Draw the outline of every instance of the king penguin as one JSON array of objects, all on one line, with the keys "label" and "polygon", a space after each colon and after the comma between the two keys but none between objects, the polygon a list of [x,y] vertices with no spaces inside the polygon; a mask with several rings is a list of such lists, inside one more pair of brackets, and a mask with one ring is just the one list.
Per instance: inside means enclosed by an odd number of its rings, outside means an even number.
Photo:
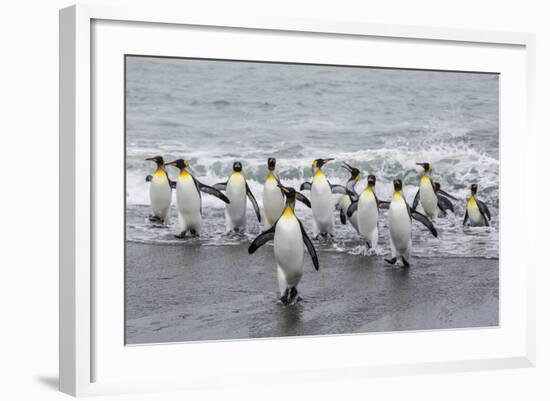
[{"label": "king penguin", "polygon": [[174,235],[178,238],[183,239],[188,232],[193,236],[199,236],[202,222],[202,213],[201,192],[213,195],[220,199],[225,203],[229,203],[228,198],[215,188],[206,185],[200,182],[188,171],[189,165],[188,161],[183,159],[178,159],[164,165],[167,166],[174,166],[180,169],[180,173],[176,182],[176,196],[179,221],[181,229],[181,233]]},{"label": "king penguin", "polygon": [[407,203],[402,192],[402,183],[399,178],[394,181],[394,191],[389,208],[389,218],[390,242],[392,258],[384,260],[391,264],[396,264],[397,258],[401,258],[405,267],[409,267],[410,253],[412,245],[412,218],[424,224],[430,231],[434,237],[437,237],[437,231],[429,219],[424,215],[411,209]]},{"label": "king penguin", "polygon": [[489,226],[489,222],[491,219],[491,215],[489,210],[485,203],[478,199],[476,195],[478,188],[477,184],[471,184],[471,194],[469,199],[467,205],[463,222],[464,226],[469,221],[471,226]]},{"label": "king penguin", "polygon": [[344,168],[350,173],[350,177],[346,183],[346,187],[347,193],[342,195],[337,203],[336,207],[340,214],[340,220],[342,224],[346,224],[348,219],[357,232],[359,232],[359,228],[357,220],[357,215],[352,213],[351,218],[347,216],[348,209],[351,204],[359,199],[359,195],[357,193],[355,189],[356,184],[361,178],[360,171],[356,168],[344,162],[342,166]]},{"label": "king penguin", "polygon": [[432,219],[445,215],[444,209],[444,205],[439,201],[436,190],[430,176],[432,169],[431,163],[415,163],[418,165],[423,167],[424,173],[421,179],[418,191],[413,202],[413,207],[411,208],[415,211],[419,200],[424,211],[429,218]]},{"label": "king penguin", "polygon": [[334,159],[330,158],[326,159],[317,159],[312,162],[312,170],[313,178],[312,183],[306,181],[301,185],[300,190],[311,190],[311,202],[312,210],[315,226],[315,234],[317,238],[320,235],[324,237],[328,235],[332,237],[334,228],[333,215],[334,208],[332,198],[333,193],[347,194],[346,188],[340,185],[332,185],[327,179],[322,169],[325,164]]},{"label": "king penguin", "polygon": [[268,228],[274,224],[281,215],[285,207],[285,199],[282,191],[278,184],[278,180],[275,174],[276,158],[268,158],[267,164],[268,166],[268,174],[264,184],[263,195],[263,204],[266,228]]},{"label": "king penguin", "polygon": [[157,223],[169,223],[169,208],[171,203],[173,183],[170,179],[164,167],[164,160],[162,156],[154,156],[145,160],[155,162],[157,167],[154,174],[146,176],[146,182],[150,182],[149,189],[149,194],[152,210],[152,215],[149,216],[149,221]]},{"label": "king penguin", "polygon": [[315,249],[302,224],[295,214],[294,209],[297,192],[291,187],[286,187],[280,184],[279,186],[286,196],[286,205],[283,213],[273,226],[258,236],[251,244],[248,249],[249,254],[253,254],[256,250],[270,240],[274,240],[274,253],[277,266],[277,272],[280,294],[280,301],[285,305],[291,304],[298,299],[298,295],[297,286],[301,279],[303,274],[304,254],[304,245],[305,245],[311,257],[315,269],[319,271],[319,264],[317,255]]},{"label": "king penguin", "polygon": [[247,200],[247,195],[252,204],[259,222],[261,222],[261,216],[258,204],[247,183],[242,171],[242,163],[236,160],[233,164],[233,172],[226,182],[215,184],[214,188],[220,191],[225,191],[230,202],[226,204],[225,214],[226,220],[226,231],[244,232],[247,224],[246,216]]},{"label": "king penguin", "polygon": [[348,216],[356,216],[360,233],[366,241],[368,249],[376,249],[378,241],[378,227],[379,207],[388,207],[388,202],[380,201],[378,199],[375,192],[376,178],[374,175],[368,175],[368,185],[361,194],[358,201],[352,203],[348,209]]}]

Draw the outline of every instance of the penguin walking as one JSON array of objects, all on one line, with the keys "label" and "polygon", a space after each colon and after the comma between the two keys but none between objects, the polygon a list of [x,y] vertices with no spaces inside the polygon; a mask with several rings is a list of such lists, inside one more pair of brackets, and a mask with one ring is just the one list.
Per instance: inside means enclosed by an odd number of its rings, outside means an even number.
[{"label": "penguin walking", "polygon": [[229,201],[226,205],[225,213],[226,221],[226,231],[244,232],[247,224],[246,218],[247,196],[252,204],[259,222],[261,222],[261,216],[258,204],[247,183],[242,171],[242,163],[236,160],[233,165],[233,172],[225,183],[216,183],[213,187],[220,191],[225,191]]},{"label": "penguin walking", "polygon": [[380,201],[376,195],[375,191],[376,179],[375,175],[368,175],[368,185],[361,194],[358,200],[351,204],[347,212],[350,217],[356,216],[358,224],[359,232],[365,239],[367,244],[368,249],[376,249],[378,242],[379,233],[378,232],[378,226],[379,208],[382,207],[388,208],[389,203],[384,201]]},{"label": "penguin walking", "polygon": [[291,187],[286,187],[280,184],[279,186],[286,196],[286,205],[284,211],[277,221],[270,228],[259,235],[251,244],[248,249],[248,253],[252,254],[260,247],[272,239],[274,242],[274,253],[277,265],[277,271],[280,294],[280,301],[285,305],[290,304],[297,300],[298,291],[297,286],[301,279],[303,274],[304,254],[304,245],[305,245],[311,257],[315,269],[319,271],[319,264],[317,255],[314,247],[301,222],[294,213],[294,209],[297,192]]},{"label": "penguin walking", "polygon": [[311,190],[311,203],[313,216],[315,225],[316,237],[320,235],[324,237],[328,236],[332,237],[334,229],[333,212],[334,208],[332,198],[333,193],[347,194],[346,188],[340,185],[332,185],[326,177],[322,169],[325,164],[334,159],[330,158],[326,159],[317,159],[312,162],[312,170],[313,178],[312,182],[305,182],[300,186],[300,190]]},{"label": "penguin walking", "polygon": [[169,222],[169,209],[172,197],[172,189],[175,183],[171,181],[164,167],[164,160],[162,156],[154,156],[145,160],[155,162],[157,167],[154,175],[146,175],[146,182],[150,182],[149,189],[149,194],[152,210],[152,214],[149,217],[150,222],[166,224]]},{"label": "penguin walking", "polygon": [[389,210],[390,243],[392,258],[384,260],[391,264],[396,264],[397,258],[401,258],[405,267],[409,267],[410,252],[412,245],[412,220],[413,218],[426,226],[430,231],[434,237],[437,237],[437,231],[429,219],[424,215],[411,209],[407,203],[402,192],[402,183],[399,178],[394,181],[394,192],[390,203]]},{"label": "penguin walking", "polygon": [[413,202],[412,210],[416,210],[419,200],[424,211],[429,218],[432,219],[445,215],[445,201],[440,199],[437,195],[436,190],[430,176],[432,169],[431,163],[415,163],[418,165],[423,167],[424,173],[421,179],[418,191]]},{"label": "penguin walking", "polygon": [[188,232],[193,236],[199,236],[202,222],[202,213],[201,192],[212,195],[220,199],[227,204],[230,202],[228,198],[216,189],[200,182],[188,171],[189,164],[187,160],[181,159],[176,160],[165,164],[165,166],[176,166],[180,171],[176,184],[176,197],[179,221],[181,229],[181,233],[174,235],[178,238],[183,239]]},{"label": "penguin walking", "polygon": [[348,217],[348,209],[351,204],[359,199],[359,195],[357,193],[355,189],[356,183],[360,180],[361,176],[360,171],[356,168],[344,162],[342,166],[344,168],[350,173],[350,177],[346,183],[346,187],[347,193],[342,195],[337,203],[336,208],[340,214],[340,220],[342,224],[346,224],[348,219],[352,225],[359,234],[359,228],[357,220],[357,215],[353,214]]},{"label": "penguin walking", "polygon": [[463,222],[464,226],[469,221],[471,226],[489,226],[489,222],[491,219],[491,215],[489,210],[485,203],[478,199],[476,195],[478,188],[477,184],[471,184],[471,195],[468,201]]}]

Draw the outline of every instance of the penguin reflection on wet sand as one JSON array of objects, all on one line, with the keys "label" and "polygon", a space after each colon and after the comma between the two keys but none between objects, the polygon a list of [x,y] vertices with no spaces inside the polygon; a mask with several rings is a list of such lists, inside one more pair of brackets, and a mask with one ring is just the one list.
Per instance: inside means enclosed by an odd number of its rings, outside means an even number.
[{"label": "penguin reflection on wet sand", "polygon": [[333,237],[334,225],[333,213],[334,209],[332,195],[334,193],[347,194],[346,188],[340,185],[332,185],[327,179],[322,169],[324,165],[334,159],[330,158],[326,159],[317,159],[312,162],[312,170],[313,178],[312,182],[305,182],[300,186],[300,190],[311,190],[311,198],[312,212],[315,225],[316,237],[320,235],[324,237],[328,236]]},{"label": "penguin reflection on wet sand", "polygon": [[485,203],[477,198],[477,192],[478,188],[477,184],[471,184],[471,194],[467,204],[464,218],[463,225],[465,225],[469,221],[471,226],[489,226],[489,222],[491,219],[491,215],[489,210]]},{"label": "penguin reflection on wet sand", "polygon": [[165,164],[165,166],[173,166],[179,168],[180,172],[176,184],[176,195],[178,214],[181,230],[180,234],[174,235],[178,238],[183,239],[188,232],[193,236],[198,236],[200,232],[202,220],[202,213],[201,192],[215,196],[227,204],[230,200],[218,190],[202,183],[195,178],[188,170],[189,164],[187,160],[181,159]]},{"label": "penguin reflection on wet sand", "polygon": [[226,230],[241,233],[245,231],[247,223],[246,215],[247,201],[247,196],[252,204],[259,222],[261,222],[261,216],[259,207],[255,198],[250,189],[242,172],[242,163],[236,160],[233,164],[233,172],[225,183],[216,183],[213,187],[220,191],[225,191],[227,197],[230,203],[226,203],[225,215],[226,219]]},{"label": "penguin reflection on wet sand", "polygon": [[437,231],[429,219],[424,215],[411,209],[407,203],[402,191],[402,183],[399,178],[394,181],[394,191],[389,208],[389,218],[390,242],[392,258],[384,260],[391,264],[395,264],[398,258],[402,259],[404,267],[409,267],[410,254],[412,245],[412,220],[413,218],[426,226],[430,231],[434,237],[437,237]]},{"label": "penguin reflection on wet sand", "polygon": [[280,189],[283,191],[286,197],[286,203],[284,211],[278,220],[274,223],[272,227],[260,234],[251,244],[248,249],[248,253],[252,254],[260,247],[272,239],[274,242],[274,253],[277,265],[277,272],[280,294],[281,294],[280,301],[285,305],[291,304],[298,300],[298,293],[297,286],[301,279],[303,274],[304,254],[304,245],[305,245],[312,259],[313,264],[316,270],[319,270],[319,264],[317,255],[315,249],[302,224],[295,214],[294,209],[297,193],[292,187],[288,187],[278,184]]},{"label": "penguin reflection on wet sand", "polygon": [[149,194],[152,210],[152,215],[149,216],[149,221],[157,223],[168,223],[169,218],[168,214],[172,196],[172,188],[174,187],[175,183],[171,181],[164,167],[164,160],[162,156],[154,156],[145,160],[155,162],[157,167],[154,174],[146,176],[146,182],[150,182],[149,189]]},{"label": "penguin reflection on wet sand", "polygon": [[352,213],[351,218],[347,216],[348,209],[351,204],[359,199],[359,196],[355,190],[356,183],[361,179],[360,171],[356,168],[344,162],[342,166],[344,168],[350,173],[350,177],[346,183],[346,187],[347,193],[343,194],[336,205],[336,209],[340,212],[340,220],[343,225],[349,220],[352,225],[359,234],[359,228],[357,220],[357,215]]},{"label": "penguin reflection on wet sand", "polygon": [[378,226],[379,208],[389,208],[389,202],[380,201],[376,195],[375,191],[376,179],[375,175],[368,175],[368,185],[361,194],[358,200],[352,203],[349,207],[347,213],[351,217],[356,216],[360,233],[363,238],[365,238],[368,249],[376,249],[378,242],[379,235],[378,230]]}]

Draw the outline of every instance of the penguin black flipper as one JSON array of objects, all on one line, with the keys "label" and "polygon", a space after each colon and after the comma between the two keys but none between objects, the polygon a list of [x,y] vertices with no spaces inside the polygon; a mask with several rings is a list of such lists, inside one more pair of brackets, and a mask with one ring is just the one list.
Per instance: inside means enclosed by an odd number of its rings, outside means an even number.
[{"label": "penguin black flipper", "polygon": [[261,222],[261,215],[259,207],[255,198],[250,189],[248,185],[248,183],[246,183],[246,191],[247,195],[253,206],[259,222]]},{"label": "penguin black flipper", "polygon": [[252,254],[259,248],[269,241],[274,239],[275,233],[275,229],[277,222],[275,222],[269,229],[263,232],[255,238],[248,248],[248,254]]},{"label": "penguin black flipper", "polygon": [[479,200],[476,200],[476,202],[480,211],[484,216],[486,220],[491,220],[491,215],[489,210],[485,203]]},{"label": "penguin black flipper", "polygon": [[319,263],[317,255],[314,247],[303,226],[303,225],[299,219],[296,219],[299,223],[302,234],[302,237],[305,245],[312,259],[313,265],[318,272],[319,268]]},{"label": "penguin black flipper", "polygon": [[437,196],[438,200],[438,205],[439,209],[445,213],[446,210],[451,210],[454,214],[454,208],[452,203],[449,199],[444,196],[438,194]]},{"label": "penguin black flipper", "polygon": [[305,183],[302,183],[300,187],[300,191],[307,190],[311,190],[312,183],[308,182],[303,182]]},{"label": "penguin black flipper", "polygon": [[213,188],[217,189],[219,191],[225,191],[227,186],[227,182],[223,182],[225,183],[216,183],[214,186],[213,184]]},{"label": "penguin black flipper", "polygon": [[445,191],[440,189],[438,192],[438,194],[440,194],[452,200],[456,201],[459,200],[455,197],[451,195]]},{"label": "penguin black flipper", "polygon": [[418,190],[415,196],[412,206],[412,210],[416,210],[417,206],[418,206],[420,194],[420,190]]},{"label": "penguin black flipper", "polygon": [[345,225],[346,223],[346,216],[344,212],[343,208],[341,208],[339,209],[340,219],[341,223]]},{"label": "penguin black flipper", "polygon": [[218,198],[224,202],[228,204],[230,203],[229,199],[222,193],[217,189],[213,187],[204,184],[197,180],[193,177],[194,180],[198,189],[199,190],[203,192],[214,196]]},{"label": "penguin black flipper", "polygon": [[438,235],[437,231],[434,226],[432,222],[430,221],[428,217],[414,210],[410,210],[409,212],[411,217],[426,226],[434,237],[437,237]]},{"label": "penguin black flipper", "polygon": [[347,193],[346,191],[347,194],[350,198],[352,202],[355,202],[359,200],[359,196],[356,192],[352,190],[346,189]]},{"label": "penguin black flipper", "polygon": [[302,194],[298,192],[296,192],[296,199],[304,204],[309,208],[311,208],[311,204],[308,198]]},{"label": "penguin black flipper", "polygon": [[152,181],[153,177],[152,175],[147,175],[145,180],[147,181],[145,182],[149,182]]},{"label": "penguin black flipper", "polygon": [[358,207],[358,201],[355,201],[350,204],[347,210],[347,216],[351,218],[352,215],[357,211]]},{"label": "penguin black flipper", "polygon": [[350,195],[350,193],[352,194],[350,197],[354,194],[345,187],[341,185],[334,185],[329,183],[330,187],[333,194],[345,194]]},{"label": "penguin black flipper", "polygon": [[468,212],[466,207],[464,218],[463,221],[463,226],[465,226],[468,220]]}]

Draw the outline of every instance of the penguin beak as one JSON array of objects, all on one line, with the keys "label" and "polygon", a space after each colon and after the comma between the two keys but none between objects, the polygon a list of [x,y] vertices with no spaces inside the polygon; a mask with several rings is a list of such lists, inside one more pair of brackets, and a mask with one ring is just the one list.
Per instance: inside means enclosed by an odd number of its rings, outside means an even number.
[{"label": "penguin beak", "polygon": [[346,170],[351,173],[352,171],[352,167],[348,164],[345,162],[342,163],[344,164],[340,167],[347,169]]},{"label": "penguin beak", "polygon": [[165,166],[176,166],[176,162],[175,161],[171,161],[173,162],[165,163]]},{"label": "penguin beak", "polygon": [[288,188],[287,188],[281,184],[280,183],[277,185],[285,194],[289,193],[289,192]]},{"label": "penguin beak", "polygon": [[153,157],[154,158],[147,158],[144,160],[149,161],[155,161],[157,160]]},{"label": "penguin beak", "polygon": [[323,163],[325,164],[329,162],[334,160],[334,158],[329,158],[327,159],[323,159]]}]

